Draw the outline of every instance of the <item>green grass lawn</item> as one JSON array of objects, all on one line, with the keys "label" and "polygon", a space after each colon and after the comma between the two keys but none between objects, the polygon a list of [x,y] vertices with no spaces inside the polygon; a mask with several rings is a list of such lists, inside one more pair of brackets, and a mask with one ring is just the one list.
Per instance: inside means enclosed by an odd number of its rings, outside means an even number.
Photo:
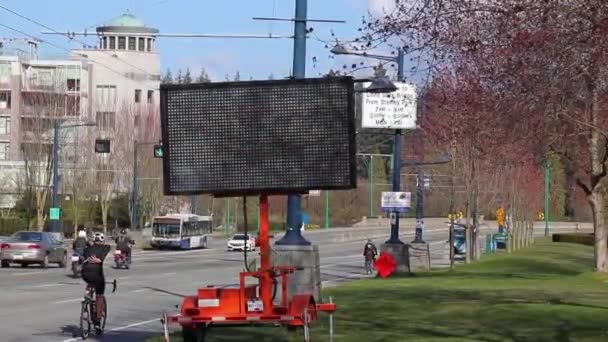
[{"label": "green grass lawn", "polygon": [[[591,270],[593,251],[591,247],[565,243],[553,243],[540,239],[534,246],[514,253],[489,256],[476,264],[457,267],[454,271],[445,270],[409,277],[357,281],[323,291],[324,297],[332,296],[338,307],[335,319],[335,341],[567,341],[608,341],[608,275],[593,274]],[[303,341],[295,336],[287,336],[284,328],[255,328],[212,329],[207,341]],[[327,316],[323,315],[313,330],[313,341],[328,341]]]}]

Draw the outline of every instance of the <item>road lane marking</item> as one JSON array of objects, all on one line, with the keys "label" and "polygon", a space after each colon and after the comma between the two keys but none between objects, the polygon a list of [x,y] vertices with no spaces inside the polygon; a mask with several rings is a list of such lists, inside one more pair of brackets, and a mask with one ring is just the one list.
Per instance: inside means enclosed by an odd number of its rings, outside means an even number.
[{"label": "road lane marking", "polygon": [[124,326],[111,329],[110,331],[118,331],[125,330],[130,328],[148,324],[155,322],[159,322],[160,324],[160,316],[159,318],[151,319],[152,320],[143,321],[131,324]]},{"label": "road lane marking", "polygon": [[73,299],[58,301],[54,302],[54,304],[59,304],[73,302],[80,301],[83,299],[81,298],[76,298],[78,299]]},{"label": "road lane marking", "polygon": [[175,272],[166,272],[168,273],[163,273],[159,275],[164,276],[174,275],[177,273]]},{"label": "road lane marking", "polygon": [[46,271],[37,271],[35,272],[18,273],[13,274],[15,275],[13,276],[26,276],[33,275],[37,274],[46,273]]},{"label": "road lane marking", "polygon": [[138,293],[148,291],[150,291],[150,289],[140,289],[131,291],[130,292],[134,293]]},{"label": "road lane marking", "polygon": [[52,287],[61,286],[65,284],[56,283],[52,283],[54,284],[46,284],[34,286],[32,287],[37,288],[41,288]]}]

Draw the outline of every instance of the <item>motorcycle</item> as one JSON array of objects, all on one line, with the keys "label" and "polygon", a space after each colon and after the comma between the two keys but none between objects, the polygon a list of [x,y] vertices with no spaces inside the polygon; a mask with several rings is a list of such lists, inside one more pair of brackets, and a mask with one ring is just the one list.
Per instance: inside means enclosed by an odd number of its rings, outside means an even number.
[{"label": "motorcycle", "polygon": [[72,256],[71,257],[71,268],[73,275],[74,278],[78,278],[82,270],[82,265],[80,259],[80,254],[77,252],[73,252]]},{"label": "motorcycle", "polygon": [[130,260],[128,260],[127,255],[122,253],[120,250],[115,250],[114,253],[114,257],[115,265],[117,269],[123,269],[121,268],[129,269],[130,265]]}]

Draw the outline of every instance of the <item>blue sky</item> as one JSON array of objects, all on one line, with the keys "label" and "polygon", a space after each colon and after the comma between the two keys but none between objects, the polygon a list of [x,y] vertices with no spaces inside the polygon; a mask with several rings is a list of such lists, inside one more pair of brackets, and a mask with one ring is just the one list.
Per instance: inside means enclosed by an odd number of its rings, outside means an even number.
[{"label": "blue sky", "polygon": [[[266,22],[251,20],[253,16],[269,17],[273,16],[289,18],[293,17],[295,0],[77,0],[0,0],[1,4],[59,31],[93,31],[96,25],[108,21],[130,9],[132,13],[144,20],[147,26],[157,27],[163,33],[202,33],[293,34],[293,22]],[[173,70],[191,68],[196,75],[203,66],[214,80],[222,81],[226,74],[234,75],[238,69],[243,79],[265,79],[271,73],[278,78],[290,75],[293,44],[291,40],[247,39],[207,39],[161,38],[159,44],[163,72],[169,67]],[[314,29],[314,34],[308,42],[307,65],[307,76],[313,77],[352,62],[352,58],[344,57],[330,59],[325,44],[316,39],[331,40],[331,30],[341,39],[350,39],[357,36],[362,17],[370,11],[377,13],[381,7],[386,6],[393,0],[309,0],[309,18],[347,20],[346,24],[309,23]],[[40,35],[43,28],[0,9],[0,22],[52,42],[67,49],[81,46],[61,36]],[[43,57],[65,57],[66,52],[45,44],[40,51]],[[16,37],[20,35],[0,26],[0,37]],[[313,56],[317,57],[316,68],[312,62]],[[95,38],[89,38],[91,44],[95,44]]]}]

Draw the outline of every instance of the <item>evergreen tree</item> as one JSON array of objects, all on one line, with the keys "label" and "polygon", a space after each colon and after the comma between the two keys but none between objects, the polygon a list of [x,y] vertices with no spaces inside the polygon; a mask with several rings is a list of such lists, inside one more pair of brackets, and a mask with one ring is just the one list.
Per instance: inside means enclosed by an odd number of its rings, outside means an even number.
[{"label": "evergreen tree", "polygon": [[189,68],[187,68],[184,76],[183,81],[184,84],[188,84],[192,83],[192,78],[191,73]]},{"label": "evergreen tree", "polygon": [[273,75],[272,71],[268,77],[268,80],[274,80],[275,78],[274,73]]},{"label": "evergreen tree", "polygon": [[170,68],[167,68],[167,70],[164,76],[161,81],[162,84],[169,84],[174,82],[172,74]]},{"label": "evergreen tree", "polygon": [[197,82],[200,83],[206,83],[211,81],[209,77],[204,68],[201,68],[201,70],[200,74],[197,79]]},{"label": "evergreen tree", "polygon": [[176,83],[179,84],[183,84],[184,78],[183,73],[182,75],[182,70],[180,69],[179,68],[178,73],[176,79]]},{"label": "evergreen tree", "polygon": [[234,77],[234,81],[240,81],[241,77],[240,73],[237,69],[237,71]]}]

